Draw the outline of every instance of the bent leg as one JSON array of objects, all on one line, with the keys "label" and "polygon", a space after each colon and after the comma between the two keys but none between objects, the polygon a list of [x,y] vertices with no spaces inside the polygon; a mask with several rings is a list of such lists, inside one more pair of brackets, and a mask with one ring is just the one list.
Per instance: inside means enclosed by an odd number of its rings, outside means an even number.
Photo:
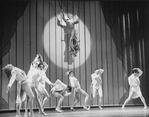
[{"label": "bent leg", "polygon": [[87,108],[89,97],[89,96],[83,89],[79,88],[78,90],[84,97],[85,95],[84,108],[85,110],[89,110]]},{"label": "bent leg", "polygon": [[64,112],[61,110],[61,105],[64,99],[64,96],[61,94],[57,92],[53,92],[52,94],[56,97],[60,98],[57,105],[56,110],[56,111],[62,113],[60,112]]},{"label": "bent leg", "polygon": [[140,98],[142,102],[144,105],[144,109],[147,109],[147,105],[144,97],[142,96],[140,96]]},{"label": "bent leg", "polygon": [[74,102],[70,109],[73,111],[76,110],[74,108],[76,104],[80,101],[79,94],[80,93],[76,91],[76,88],[74,91]]}]

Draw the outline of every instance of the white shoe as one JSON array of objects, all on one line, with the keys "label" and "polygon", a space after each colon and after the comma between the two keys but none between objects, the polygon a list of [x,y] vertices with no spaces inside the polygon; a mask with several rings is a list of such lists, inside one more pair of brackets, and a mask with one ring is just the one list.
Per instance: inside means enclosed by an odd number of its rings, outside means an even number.
[{"label": "white shoe", "polygon": [[122,110],[123,109],[126,107],[122,106]]},{"label": "white shoe", "polygon": [[76,110],[72,107],[71,106],[70,110],[74,111]]},{"label": "white shoe", "polygon": [[99,109],[102,110],[102,108],[103,107],[99,106]]},{"label": "white shoe", "polygon": [[28,113],[24,113],[24,117],[28,117]]},{"label": "white shoe", "polygon": [[56,108],[55,110],[59,113],[60,113],[64,112],[60,109]]},{"label": "white shoe", "polygon": [[87,111],[91,110],[90,109],[84,106],[82,107]]},{"label": "white shoe", "polygon": [[146,107],[145,105],[143,109],[147,109],[147,105]]},{"label": "white shoe", "polygon": [[20,115],[16,114],[15,117],[22,117]]}]

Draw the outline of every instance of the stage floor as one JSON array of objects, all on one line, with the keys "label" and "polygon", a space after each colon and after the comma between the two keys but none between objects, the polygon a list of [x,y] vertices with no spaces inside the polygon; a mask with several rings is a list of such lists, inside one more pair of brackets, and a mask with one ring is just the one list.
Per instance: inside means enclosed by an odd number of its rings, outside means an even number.
[{"label": "stage floor", "polygon": [[[126,107],[126,108],[122,110],[121,107],[106,107],[101,110],[100,110],[96,108],[91,108],[91,110],[87,111],[86,111],[83,109],[77,109],[74,111],[66,110],[65,109],[63,113],[58,113],[55,111],[51,110],[47,110],[45,111],[48,115],[45,117],[149,117],[149,106],[148,109],[144,110],[142,105],[142,107]],[[11,112],[9,113],[2,113],[1,112],[0,117],[15,117],[15,113]],[[34,113],[34,117],[44,117],[40,115],[39,116],[38,112],[35,111]],[[23,114],[24,113],[21,113],[22,117],[24,117]]]}]

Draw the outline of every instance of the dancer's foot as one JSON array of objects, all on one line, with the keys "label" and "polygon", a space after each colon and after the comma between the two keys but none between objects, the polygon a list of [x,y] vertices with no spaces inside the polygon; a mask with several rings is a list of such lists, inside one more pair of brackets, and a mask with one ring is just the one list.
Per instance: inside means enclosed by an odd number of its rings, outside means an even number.
[{"label": "dancer's foot", "polygon": [[63,112],[64,111],[58,108],[55,109],[55,110],[60,113],[61,113]]},{"label": "dancer's foot", "polygon": [[102,110],[102,108],[103,107],[99,106],[99,109]]},{"label": "dancer's foot", "polygon": [[29,112],[29,116],[32,117],[34,117],[34,113],[33,112]]},{"label": "dancer's foot", "polygon": [[87,111],[90,111],[88,110],[90,109],[85,106],[82,107]]},{"label": "dancer's foot", "polygon": [[21,115],[16,114],[15,117],[21,117]]},{"label": "dancer's foot", "polygon": [[42,115],[47,116],[48,114],[44,112],[42,112]]},{"label": "dancer's foot", "polygon": [[70,110],[74,111],[76,110],[72,107],[71,106]]},{"label": "dancer's foot", "polygon": [[28,112],[25,112],[24,115],[24,117],[28,117]]},{"label": "dancer's foot", "polygon": [[143,109],[147,109],[147,105],[146,107],[145,105]]},{"label": "dancer's foot", "polygon": [[126,107],[122,106],[122,110],[123,109]]}]

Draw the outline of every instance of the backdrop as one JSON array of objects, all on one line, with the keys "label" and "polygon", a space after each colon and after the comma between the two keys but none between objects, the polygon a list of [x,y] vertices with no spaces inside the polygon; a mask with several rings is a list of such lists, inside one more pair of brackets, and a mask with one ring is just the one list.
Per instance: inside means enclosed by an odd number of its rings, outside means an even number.
[{"label": "backdrop", "polygon": [[[133,2],[127,6],[127,2],[122,3],[119,1],[115,2],[101,1],[74,1],[68,0],[64,1],[44,0],[45,1],[40,0],[36,1],[29,1],[22,16],[17,21],[17,27],[15,32],[11,39],[11,43],[9,51],[1,58],[0,71],[0,95],[5,104],[1,102],[4,105],[8,105],[4,108],[15,109],[16,87],[16,83],[14,83],[8,95],[6,92],[6,88],[8,83],[8,79],[1,69],[7,64],[10,63],[22,69],[27,73],[31,63],[37,53],[41,54],[49,66],[49,67],[46,73],[48,78],[54,83],[58,78],[66,84],[69,84],[69,80],[65,73],[69,70],[73,70],[77,79],[80,81],[81,86],[86,92],[90,94],[91,75],[95,68],[101,68],[105,70],[102,77],[103,83],[103,99],[102,106],[120,106],[128,96],[129,86],[128,88],[127,78],[131,73],[133,67],[140,67],[144,72],[140,79],[141,81],[141,90],[148,104],[148,99],[149,99],[147,86],[148,82],[146,75],[146,65],[145,40],[146,36],[143,30],[145,30],[143,9],[142,4]],[[60,13],[61,7],[65,13],[70,13],[79,17],[80,21],[75,27],[77,31],[77,35],[80,40],[80,50],[74,60],[73,60],[68,51],[68,42],[69,40],[65,34],[63,29],[57,25],[57,18],[64,24]],[[46,104],[46,108],[55,108],[58,100],[54,97],[51,97]],[[73,103],[73,95],[65,98],[62,107],[70,107]],[[142,104],[139,99],[128,102],[132,105]],[[82,106],[84,102],[84,97],[80,95],[81,99],[77,106]],[[94,101],[94,105],[98,105],[98,96]],[[47,84],[46,88],[50,94],[50,88]],[[125,3],[126,7],[122,7]],[[34,104],[34,108],[36,108],[36,104]]]}]

